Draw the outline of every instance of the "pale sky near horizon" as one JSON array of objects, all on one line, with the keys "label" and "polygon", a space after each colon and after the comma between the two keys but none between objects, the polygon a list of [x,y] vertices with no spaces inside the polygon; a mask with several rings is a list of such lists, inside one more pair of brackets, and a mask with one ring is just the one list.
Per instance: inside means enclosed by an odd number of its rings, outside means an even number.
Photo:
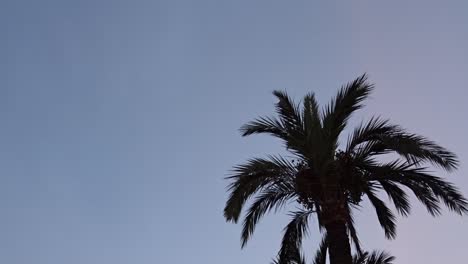
[{"label": "pale sky near horizon", "polygon": [[[268,263],[278,250],[287,212],[268,215],[259,225],[253,238],[244,250],[240,249],[240,226],[224,222],[222,210],[226,197],[224,178],[232,166],[252,157],[283,152],[280,143],[265,136],[240,137],[238,129],[244,122],[274,111],[272,89],[285,89],[296,99],[313,90],[323,106],[342,84],[367,71],[377,88],[365,107],[353,120],[353,124],[374,114],[386,117],[412,131],[427,136],[457,153],[461,161],[461,169],[448,176],[468,197],[468,126],[466,121],[468,92],[468,1],[363,1],[282,1],[278,0],[240,1],[200,0],[196,1],[96,0],[1,0],[0,5],[0,121],[0,263],[25,264],[224,263]],[[418,204],[409,218],[399,218],[396,241],[386,241],[374,213],[365,207],[358,217],[358,229],[365,249],[386,249],[397,257],[396,264],[415,264],[464,263],[468,241],[468,218],[449,213],[433,219]],[[311,240],[307,243],[306,254],[311,257],[320,238],[315,222],[311,220]]]}]

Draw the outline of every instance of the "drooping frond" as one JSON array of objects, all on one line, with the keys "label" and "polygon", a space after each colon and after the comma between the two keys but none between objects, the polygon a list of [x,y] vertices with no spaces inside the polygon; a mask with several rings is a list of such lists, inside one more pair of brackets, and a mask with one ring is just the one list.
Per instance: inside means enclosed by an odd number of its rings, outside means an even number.
[{"label": "drooping frond", "polygon": [[369,180],[375,180],[380,182],[389,181],[406,186],[412,191],[419,201],[423,203],[430,214],[434,216],[441,214],[440,206],[440,202],[442,202],[451,210],[461,215],[462,214],[468,213],[468,202],[454,185],[439,177],[431,175],[425,171],[425,168],[417,168],[406,162],[405,163],[395,161],[393,162],[376,166],[370,166],[367,168],[370,173]]},{"label": "drooping frond", "polygon": [[348,119],[350,118],[351,114],[362,107],[362,101],[366,99],[373,89],[373,85],[368,83],[366,74],[364,74],[342,88],[332,102],[325,108],[323,119],[323,126],[329,135],[330,140],[335,141],[339,138],[338,137],[345,127]]},{"label": "drooping frond", "polygon": [[372,189],[368,189],[367,191],[366,189],[366,194],[370,201],[373,206],[374,206],[379,222],[385,233],[385,236],[390,239],[394,239],[396,235],[396,228],[395,217],[391,211],[385,204],[384,202],[377,197]]},{"label": "drooping frond", "polygon": [[278,255],[279,257],[280,263],[288,263],[287,261],[292,257],[296,256],[300,256],[301,249],[303,237],[307,233],[308,225],[308,218],[313,211],[299,210],[299,211],[292,213],[292,219],[288,225],[285,228],[280,251]]},{"label": "drooping frond", "polygon": [[372,253],[367,256],[366,264],[392,264],[395,259],[395,258],[396,257],[392,256],[386,252],[382,251],[373,251]]},{"label": "drooping frond", "polygon": [[398,133],[402,131],[398,126],[389,124],[389,120],[382,119],[378,117],[375,117],[370,119],[367,123],[363,123],[355,129],[349,137],[346,149],[347,153],[351,153],[352,151],[356,151],[356,147],[363,143],[374,140],[378,140],[381,136],[391,134]]},{"label": "drooping frond", "polygon": [[281,208],[286,202],[295,196],[294,187],[290,182],[280,182],[282,181],[276,183],[276,184],[261,192],[252,204],[248,210],[243,223],[243,229],[241,238],[242,242],[242,247],[244,247],[249,239],[253,233],[256,226],[261,217],[269,211],[273,209],[277,210]]},{"label": "drooping frond", "polygon": [[448,171],[452,171],[458,167],[458,161],[457,156],[453,153],[431,141],[421,136],[407,133],[396,133],[396,134],[381,136],[380,141],[385,148],[395,152],[405,157],[409,162],[417,164],[424,162],[429,162],[439,167]]},{"label": "drooping frond", "polygon": [[354,246],[358,253],[362,253],[360,242],[355,227],[353,214],[351,206],[348,203],[348,217],[346,225],[347,227],[348,233]]},{"label": "drooping frond", "polygon": [[408,173],[403,177],[407,178],[406,181],[412,181],[413,185],[419,183],[420,185],[430,189],[439,202],[440,200],[447,206],[449,210],[461,215],[468,212],[468,202],[454,185],[446,181],[439,177],[430,175],[426,173],[422,172],[411,172],[413,173]]},{"label": "drooping frond", "polygon": [[411,208],[407,194],[396,184],[392,182],[388,181],[379,181],[379,182],[387,194],[389,198],[393,203],[398,212],[403,216],[408,216]]},{"label": "drooping frond", "polygon": [[406,172],[411,171],[420,171],[420,168],[412,168],[412,165],[406,162],[393,161],[389,163],[378,165],[367,166],[366,169],[371,173],[367,180],[374,180],[380,182],[382,185],[382,182],[395,182],[403,185],[409,188],[420,202],[425,206],[427,210],[431,215],[435,216],[440,214],[440,207],[437,199],[434,195],[430,188],[417,182],[412,181],[408,178],[404,178],[402,177]]},{"label": "drooping frond", "polygon": [[[382,154],[392,152],[399,154],[403,157],[410,163],[417,165],[427,162],[446,170],[451,171],[457,168],[459,163],[456,155],[436,143],[418,135],[408,133],[401,129],[395,126],[393,130],[388,127],[387,133],[375,134],[372,136],[363,137],[355,140],[351,139],[348,148],[353,147],[355,152],[357,152],[359,156],[364,157],[368,155]],[[363,144],[358,146],[356,143]]]},{"label": "drooping frond", "polygon": [[231,182],[228,187],[230,194],[224,209],[225,220],[237,222],[245,202],[255,193],[265,187],[271,186],[280,180],[284,181],[287,179],[292,180],[293,175],[296,173],[294,166],[282,157],[275,157],[271,156],[270,159],[262,159],[258,158],[249,160],[246,164],[239,165],[234,168],[232,176],[226,177],[233,182]]}]

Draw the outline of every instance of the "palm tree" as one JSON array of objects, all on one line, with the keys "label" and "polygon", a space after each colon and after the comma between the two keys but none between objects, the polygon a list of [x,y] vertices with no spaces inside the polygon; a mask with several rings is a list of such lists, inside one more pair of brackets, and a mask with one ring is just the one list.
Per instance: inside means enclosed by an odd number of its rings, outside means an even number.
[{"label": "palm tree", "polygon": [[[372,251],[371,253],[367,252],[361,252],[357,254],[352,256],[352,264],[393,264],[395,257],[391,255],[384,251]],[[313,264],[327,264],[327,254],[328,246],[326,234],[320,245],[315,255],[314,259]],[[300,256],[295,256],[289,259],[289,264],[306,264],[304,257]],[[281,263],[279,257],[273,261],[272,264],[277,264]]]},{"label": "palm tree", "polygon": [[437,166],[448,172],[455,170],[459,165],[455,154],[424,137],[406,132],[403,128],[379,117],[375,117],[357,127],[350,133],[346,145],[340,146],[338,140],[344,130],[351,115],[363,106],[362,102],[368,97],[373,88],[364,74],[342,88],[328,106],[321,111],[313,93],[306,94],[301,104],[295,104],[285,92],[279,91],[272,92],[277,98],[276,111],[279,117],[261,117],[241,127],[242,135],[268,134],[280,139],[292,157],[272,156],[265,158],[255,158],[235,167],[229,177],[229,196],[224,209],[224,216],[227,221],[238,222],[242,210],[249,200],[253,200],[249,207],[243,220],[242,247],[246,245],[261,217],[273,209],[280,209],[288,202],[295,201],[298,205],[298,210],[291,213],[292,219],[285,229],[278,256],[281,263],[287,263],[288,258],[300,255],[301,244],[308,227],[308,220],[311,215],[316,215],[319,228],[326,230],[329,238],[329,252],[331,264],[352,264],[350,238],[359,252],[359,240],[354,226],[352,212],[354,207],[359,206],[364,196],[368,198],[375,209],[378,220],[388,239],[396,236],[395,215],[378,195],[379,191],[385,191],[399,214],[406,216],[411,212],[407,191],[411,191],[433,216],[441,214],[441,204],[445,204],[449,209],[461,215],[468,212],[468,202],[454,185],[427,171],[428,163]]}]

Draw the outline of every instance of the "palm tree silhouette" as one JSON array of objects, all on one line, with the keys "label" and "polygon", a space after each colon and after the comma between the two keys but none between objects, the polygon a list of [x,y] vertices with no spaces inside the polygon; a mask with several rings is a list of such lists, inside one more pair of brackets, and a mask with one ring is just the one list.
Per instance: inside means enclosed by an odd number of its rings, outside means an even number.
[{"label": "palm tree silhouette", "polygon": [[299,206],[298,210],[291,213],[292,219],[285,228],[280,250],[278,255],[280,263],[288,263],[288,257],[300,255],[302,239],[307,230],[310,216],[316,214],[319,228],[326,230],[328,237],[328,248],[331,264],[352,264],[350,238],[360,253],[359,240],[353,222],[353,208],[359,206],[365,195],[375,209],[378,220],[387,238],[391,239],[396,236],[395,216],[377,194],[380,191],[385,191],[399,214],[406,217],[410,212],[410,204],[406,190],[410,190],[427,209],[431,215],[436,216],[441,213],[441,203],[460,215],[468,212],[468,202],[454,185],[427,171],[427,165],[432,164],[449,172],[457,169],[458,161],[455,154],[422,136],[409,133],[399,126],[391,124],[388,120],[375,117],[357,127],[350,133],[346,145],[339,146],[338,138],[343,132],[351,115],[363,106],[362,102],[368,97],[373,88],[365,74],[341,88],[335,98],[321,111],[313,93],[306,94],[301,104],[295,104],[286,92],[276,91],[272,92],[277,98],[276,110],[278,117],[261,117],[241,127],[242,135],[268,134],[280,139],[293,157],[272,156],[250,159],[246,163],[234,167],[232,174],[228,177],[230,194],[225,206],[224,215],[227,221],[238,222],[241,212],[248,200],[253,199],[243,220],[242,247],[246,245],[261,217],[273,209],[278,209],[290,201],[295,201]]}]

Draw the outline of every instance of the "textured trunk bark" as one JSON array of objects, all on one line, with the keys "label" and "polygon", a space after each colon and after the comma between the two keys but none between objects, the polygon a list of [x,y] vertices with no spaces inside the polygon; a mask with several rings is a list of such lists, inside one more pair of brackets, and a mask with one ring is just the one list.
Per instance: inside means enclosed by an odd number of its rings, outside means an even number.
[{"label": "textured trunk bark", "polygon": [[330,264],[352,264],[352,260],[351,249],[348,235],[347,230],[345,223],[338,221],[334,221],[324,225],[327,231],[329,248]]}]

